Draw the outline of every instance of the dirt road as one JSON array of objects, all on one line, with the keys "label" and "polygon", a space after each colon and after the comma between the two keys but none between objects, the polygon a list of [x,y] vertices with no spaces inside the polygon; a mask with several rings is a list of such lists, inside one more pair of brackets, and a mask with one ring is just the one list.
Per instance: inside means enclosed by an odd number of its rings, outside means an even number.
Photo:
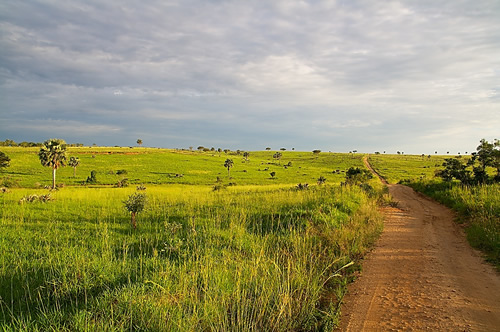
[{"label": "dirt road", "polygon": [[411,188],[400,185],[389,185],[389,190],[400,208],[389,208],[386,212],[385,229],[373,251],[369,253],[362,264],[363,270],[357,281],[352,284],[345,299],[341,321],[341,331],[500,331],[500,276],[491,266],[484,263],[479,253],[470,247],[461,228],[453,220],[453,213],[445,207],[415,192]]}]

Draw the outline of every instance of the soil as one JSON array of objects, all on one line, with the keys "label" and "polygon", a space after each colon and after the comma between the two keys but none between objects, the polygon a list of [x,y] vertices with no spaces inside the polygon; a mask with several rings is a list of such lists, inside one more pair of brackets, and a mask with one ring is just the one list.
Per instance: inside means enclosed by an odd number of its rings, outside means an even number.
[{"label": "soil", "polygon": [[367,255],[362,263],[362,271],[357,280],[349,287],[342,310],[340,331],[500,331],[500,275],[492,266],[485,263],[479,252],[471,248],[466,240],[462,228],[454,221],[454,213],[447,208],[403,185],[388,185],[390,193],[398,204],[398,208],[386,208],[386,216],[384,230],[374,249]]}]

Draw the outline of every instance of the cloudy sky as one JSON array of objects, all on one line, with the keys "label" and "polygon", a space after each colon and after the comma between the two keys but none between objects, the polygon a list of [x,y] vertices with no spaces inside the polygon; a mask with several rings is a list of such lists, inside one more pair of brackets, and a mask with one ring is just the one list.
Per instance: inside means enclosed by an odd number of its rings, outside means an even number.
[{"label": "cloudy sky", "polygon": [[1,0],[0,5],[0,138],[21,141],[42,141],[49,138],[64,138],[67,142],[104,145],[133,145],[140,137],[146,146],[181,148],[200,145],[234,149],[259,150],[266,147],[302,150],[345,151],[351,150],[420,153],[473,151],[481,138],[500,138],[500,1],[464,0],[367,1],[219,0],[165,0],[151,1],[95,0],[75,1],[41,0]]}]

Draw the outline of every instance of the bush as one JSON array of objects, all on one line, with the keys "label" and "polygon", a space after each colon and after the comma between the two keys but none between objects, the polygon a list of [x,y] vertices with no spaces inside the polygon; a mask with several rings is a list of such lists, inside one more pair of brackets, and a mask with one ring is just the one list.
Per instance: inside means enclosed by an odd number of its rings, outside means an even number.
[{"label": "bush", "polygon": [[90,176],[88,177],[87,178],[85,182],[87,184],[95,184],[97,183],[97,179],[96,176],[97,172],[94,170],[92,170]]},{"label": "bush", "polygon": [[22,204],[26,202],[26,203],[30,203],[39,202],[45,203],[49,201],[53,200],[53,199],[50,194],[41,195],[39,196],[35,194],[27,195],[20,199],[19,203]]},{"label": "bush", "polygon": [[128,197],[128,199],[123,202],[125,207],[131,214],[131,223],[134,229],[136,228],[136,214],[142,211],[143,211],[147,201],[147,198],[145,193],[134,193]]},{"label": "bush", "polygon": [[122,187],[127,187],[128,185],[128,179],[126,178],[123,179],[118,181],[115,185],[115,187],[121,188]]},{"label": "bush", "polygon": [[300,182],[298,185],[297,183],[296,189],[299,190],[305,190],[309,189],[309,187],[307,183],[301,184]]}]

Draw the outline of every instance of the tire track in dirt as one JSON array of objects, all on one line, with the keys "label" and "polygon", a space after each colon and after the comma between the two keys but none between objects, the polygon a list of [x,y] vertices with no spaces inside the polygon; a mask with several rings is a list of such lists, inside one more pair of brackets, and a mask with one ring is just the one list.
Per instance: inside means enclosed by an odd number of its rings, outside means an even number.
[{"label": "tire track in dirt", "polygon": [[[363,271],[357,280],[350,286],[343,305],[340,330],[348,331],[500,331],[500,276],[491,266],[484,263],[480,253],[470,247],[466,240],[462,229],[453,221],[454,217],[452,211],[441,205],[403,185],[388,185],[391,194],[400,208],[385,208],[386,217],[384,230],[374,249],[368,254],[362,264]],[[373,170],[367,161],[367,167]]]}]

